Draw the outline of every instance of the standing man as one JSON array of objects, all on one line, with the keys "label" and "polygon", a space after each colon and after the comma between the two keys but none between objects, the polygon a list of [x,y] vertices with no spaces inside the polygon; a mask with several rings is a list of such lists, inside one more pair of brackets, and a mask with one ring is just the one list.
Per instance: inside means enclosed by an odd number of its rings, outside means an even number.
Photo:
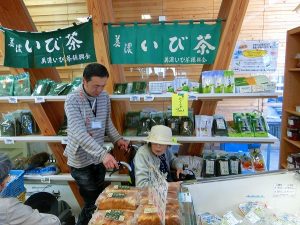
[{"label": "standing man", "polygon": [[84,206],[79,216],[77,225],[87,225],[95,209],[95,200],[103,190],[103,185],[105,177],[106,169],[118,168],[117,162],[112,155],[103,148],[105,133],[115,145],[115,142],[119,148],[127,151],[128,143],[122,139],[112,122],[110,115],[111,111],[110,101],[108,93],[103,91],[109,76],[107,69],[102,65],[97,63],[93,63],[86,66],[83,72],[83,85],[73,92],[68,95],[65,104],[65,109],[68,125],[68,142],[64,154],[68,159],[67,163],[70,167],[72,176],[79,187],[79,191],[85,202]]}]

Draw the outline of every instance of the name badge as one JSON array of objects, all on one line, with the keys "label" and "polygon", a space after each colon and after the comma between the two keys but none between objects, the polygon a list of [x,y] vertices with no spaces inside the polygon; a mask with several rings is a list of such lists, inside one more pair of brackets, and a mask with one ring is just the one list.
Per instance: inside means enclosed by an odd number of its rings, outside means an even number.
[{"label": "name badge", "polygon": [[102,128],[102,121],[100,120],[93,120],[91,124],[91,128],[93,129],[97,129]]}]

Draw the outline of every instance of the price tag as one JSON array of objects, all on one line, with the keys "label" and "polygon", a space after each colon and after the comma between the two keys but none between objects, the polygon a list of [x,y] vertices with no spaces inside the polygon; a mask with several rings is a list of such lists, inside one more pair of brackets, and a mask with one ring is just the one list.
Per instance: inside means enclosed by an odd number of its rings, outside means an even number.
[{"label": "price tag", "polygon": [[14,144],[14,140],[10,138],[6,138],[5,140],[4,138],[4,144]]},{"label": "price tag", "polygon": [[197,100],[198,100],[198,97],[196,95],[190,94],[189,93],[188,99],[192,101]]},{"label": "price tag", "polygon": [[15,97],[9,97],[8,100],[9,103],[13,103],[14,104],[18,102],[18,99]]},{"label": "price tag", "polygon": [[144,97],[144,101],[153,101],[154,100],[154,96],[150,95],[145,95]]},{"label": "price tag", "polygon": [[68,139],[69,138],[65,137],[61,140],[61,144],[67,144],[68,143]]},{"label": "price tag", "polygon": [[35,99],[35,103],[44,103],[45,101],[45,100],[44,96],[36,96]]},{"label": "price tag", "polygon": [[41,179],[41,183],[45,183],[50,184],[51,182],[51,181],[50,177],[42,177]]},{"label": "price tag", "polygon": [[185,192],[180,192],[179,194],[179,198],[178,198],[180,202],[192,202],[192,198],[190,194],[191,193]]},{"label": "price tag", "polygon": [[134,95],[132,96],[130,96],[130,101],[140,101],[140,96]]}]

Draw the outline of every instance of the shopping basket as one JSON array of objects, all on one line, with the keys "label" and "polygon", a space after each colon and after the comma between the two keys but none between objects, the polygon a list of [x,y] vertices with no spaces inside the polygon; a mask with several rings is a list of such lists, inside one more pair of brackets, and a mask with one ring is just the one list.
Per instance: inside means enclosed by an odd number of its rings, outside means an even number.
[{"label": "shopping basket", "polygon": [[12,179],[11,179],[4,189],[0,192],[0,197],[4,198],[7,197],[17,197],[21,196],[25,193],[24,180],[24,175],[25,171],[23,170],[12,170],[8,173],[14,178]]}]

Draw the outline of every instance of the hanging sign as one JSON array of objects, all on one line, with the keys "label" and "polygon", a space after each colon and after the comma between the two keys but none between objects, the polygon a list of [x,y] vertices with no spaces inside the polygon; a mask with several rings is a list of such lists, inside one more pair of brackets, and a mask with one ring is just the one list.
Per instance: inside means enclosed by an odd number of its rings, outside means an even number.
[{"label": "hanging sign", "polygon": [[221,21],[217,20],[215,24],[195,23],[191,22],[187,24],[180,24],[175,22],[172,24],[161,23],[157,24],[146,24],[140,25],[136,24],[132,25],[119,25],[117,26],[109,25],[109,44],[111,60],[111,64],[213,64],[218,48],[221,30]]},{"label": "hanging sign", "polygon": [[94,45],[92,21],[90,18],[89,21],[81,24],[70,27],[49,32],[29,32],[12,30],[2,27],[5,34],[5,51],[4,66],[19,68],[39,68],[72,65],[90,62],[95,62],[96,58]]},{"label": "hanging sign", "polygon": [[278,41],[272,40],[252,40],[250,41],[244,40],[242,41],[238,41],[233,54],[231,65],[232,70],[236,73],[241,74],[247,74],[252,73],[250,74],[270,72],[275,72],[277,68],[278,48]]},{"label": "hanging sign", "polygon": [[182,94],[181,93],[177,94],[173,94],[172,97],[172,116],[188,116],[188,94],[186,93]]}]

